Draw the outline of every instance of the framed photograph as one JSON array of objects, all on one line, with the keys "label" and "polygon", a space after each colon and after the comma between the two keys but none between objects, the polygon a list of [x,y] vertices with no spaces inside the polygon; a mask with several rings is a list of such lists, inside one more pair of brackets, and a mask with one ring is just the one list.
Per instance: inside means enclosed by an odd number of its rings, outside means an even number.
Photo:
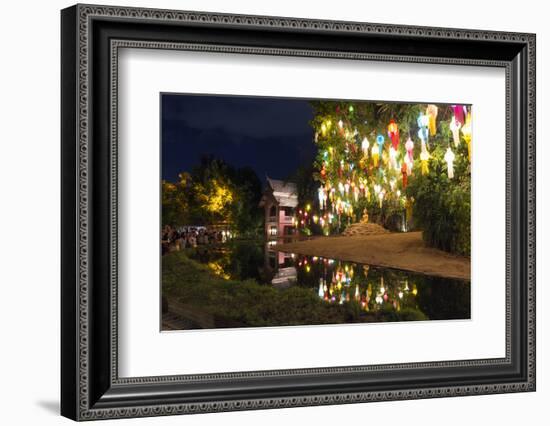
[{"label": "framed photograph", "polygon": [[529,391],[535,391],[535,35],[531,34],[86,5],[77,5],[61,11],[62,87],[62,370],[61,413],[74,420],[133,417]]}]

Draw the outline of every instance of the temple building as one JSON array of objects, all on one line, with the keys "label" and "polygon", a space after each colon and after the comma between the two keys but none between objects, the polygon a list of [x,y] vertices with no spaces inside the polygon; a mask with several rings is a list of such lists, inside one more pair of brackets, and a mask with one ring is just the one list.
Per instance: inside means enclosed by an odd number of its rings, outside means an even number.
[{"label": "temple building", "polygon": [[265,234],[267,238],[272,239],[292,235],[294,234],[295,229],[293,221],[295,208],[298,204],[298,197],[296,184],[279,180],[271,179],[267,176],[267,186],[264,192],[259,205],[265,209]]}]

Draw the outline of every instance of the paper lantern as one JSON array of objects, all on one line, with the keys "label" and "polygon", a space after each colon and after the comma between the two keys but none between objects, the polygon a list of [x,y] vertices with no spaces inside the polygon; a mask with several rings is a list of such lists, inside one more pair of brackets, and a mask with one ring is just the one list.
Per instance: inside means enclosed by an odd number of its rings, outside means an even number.
[{"label": "paper lantern", "polygon": [[468,151],[468,160],[471,161],[471,143],[472,137],[471,118],[471,114],[469,113],[468,112],[465,123],[462,127],[461,129],[463,137],[467,145]]},{"label": "paper lantern", "polygon": [[454,164],[455,155],[449,146],[444,156],[444,160],[447,162],[448,178],[451,179],[454,177],[454,167],[453,162]]},{"label": "paper lantern", "polygon": [[428,124],[429,132],[430,136],[434,136],[436,133],[437,129],[436,124],[436,120],[438,112],[438,109],[436,105],[431,104],[427,106],[426,112],[427,117],[428,115]]},{"label": "paper lantern", "polygon": [[376,139],[376,141],[378,145],[379,151],[379,155],[382,156],[384,144],[384,136],[380,134],[379,134]]},{"label": "paper lantern", "polygon": [[404,163],[406,167],[407,176],[411,176],[413,167],[413,162],[407,155],[404,160]]},{"label": "paper lantern", "polygon": [[429,118],[428,116],[423,114],[419,114],[417,121],[418,126],[419,128],[418,132],[418,136],[423,142],[427,142],[429,133],[428,129],[429,123]]},{"label": "paper lantern", "polygon": [[398,127],[394,120],[392,119],[389,124],[388,127],[388,136],[392,142],[392,146],[396,151],[399,145],[399,132]]},{"label": "paper lantern", "polygon": [[385,194],[385,190],[383,190],[378,193],[379,205],[379,207],[382,208],[382,205]]},{"label": "paper lantern", "polygon": [[452,134],[455,147],[455,148],[459,146],[460,140],[459,135],[459,131],[461,127],[461,123],[453,117],[450,122],[449,126]]},{"label": "paper lantern", "polygon": [[397,163],[396,159],[397,155],[397,151],[395,150],[393,146],[390,146],[389,151],[389,157],[390,165],[393,169],[397,169]]},{"label": "paper lantern", "polygon": [[379,159],[379,147],[374,144],[373,145],[371,149],[371,154],[373,161],[375,167],[378,167]]},{"label": "paper lantern", "polygon": [[421,161],[421,171],[422,175],[425,175],[429,173],[428,162],[430,155],[428,151],[427,150],[426,145],[423,140],[421,147],[420,159]]},{"label": "paper lantern", "polygon": [[405,146],[409,160],[412,162],[413,160],[413,154],[414,144],[413,140],[409,137],[406,142]]},{"label": "paper lantern", "polygon": [[354,193],[354,198],[356,203],[358,202],[360,191],[358,187],[356,186],[355,186],[353,191]]},{"label": "paper lantern", "polygon": [[361,144],[361,147],[364,157],[368,157],[368,155],[370,144],[367,138],[365,137],[364,137]]},{"label": "paper lantern", "polygon": [[327,195],[323,187],[320,187],[318,190],[318,196],[320,208],[322,211],[326,206]]},{"label": "paper lantern", "polygon": [[459,125],[463,125],[465,121],[465,111],[466,109],[464,105],[452,105],[451,107],[453,111],[454,118],[461,124]]}]

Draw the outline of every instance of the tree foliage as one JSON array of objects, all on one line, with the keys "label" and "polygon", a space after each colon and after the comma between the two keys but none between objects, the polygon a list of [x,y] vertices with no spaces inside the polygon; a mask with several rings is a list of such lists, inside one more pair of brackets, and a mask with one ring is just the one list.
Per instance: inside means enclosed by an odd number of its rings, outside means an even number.
[{"label": "tree foliage", "polygon": [[250,167],[234,168],[223,161],[211,156],[204,156],[201,161],[191,172],[181,172],[177,182],[162,182],[162,223],[176,226],[189,225],[209,225],[223,223],[243,236],[256,233],[261,225],[262,217],[258,205],[261,194],[261,183],[256,174]]},{"label": "tree foliage", "polygon": [[[312,105],[314,109],[314,117],[311,123],[314,130],[318,150],[313,177],[317,182],[321,197],[325,194],[324,212],[330,212],[337,216],[338,224],[357,222],[367,210],[371,221],[376,221],[391,229],[401,229],[403,224],[414,225],[424,231],[424,238],[431,245],[454,253],[469,254],[470,228],[470,171],[467,147],[462,136],[458,147],[454,145],[449,123],[454,116],[450,105],[437,105],[437,114],[435,134],[430,134],[425,145],[430,159],[422,163],[419,116],[427,115],[429,106],[424,104],[315,101]],[[450,146],[454,152],[454,178],[448,177],[445,153]],[[409,137],[413,143],[410,173],[405,171],[408,156],[405,144]],[[390,136],[389,123],[395,123],[399,134],[399,142],[394,145]],[[321,199],[316,204],[321,207]]]}]

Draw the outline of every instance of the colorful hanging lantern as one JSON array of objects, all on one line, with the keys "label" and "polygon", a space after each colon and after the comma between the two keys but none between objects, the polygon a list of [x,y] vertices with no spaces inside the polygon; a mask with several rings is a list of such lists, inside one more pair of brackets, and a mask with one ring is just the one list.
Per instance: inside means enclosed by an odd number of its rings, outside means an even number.
[{"label": "colorful hanging lantern", "polygon": [[376,139],[376,141],[378,145],[379,151],[379,155],[382,156],[384,144],[384,136],[380,134],[379,134]]},{"label": "colorful hanging lantern", "polygon": [[368,155],[370,144],[367,138],[365,137],[364,137],[361,144],[361,147],[364,157],[368,157]]},{"label": "colorful hanging lantern", "polygon": [[388,137],[391,139],[393,147],[396,151],[399,145],[399,132],[398,127],[394,120],[392,119],[389,124],[388,127]]},{"label": "colorful hanging lantern", "polygon": [[429,104],[426,110],[426,114],[428,117],[428,124],[429,132],[430,136],[435,136],[437,130],[436,121],[438,110],[437,105]]},{"label": "colorful hanging lantern", "polygon": [[453,162],[454,164],[455,155],[449,146],[444,156],[444,160],[447,162],[448,178],[451,179],[454,177],[454,167]]},{"label": "colorful hanging lantern", "polygon": [[319,187],[318,192],[318,196],[320,208],[323,211],[326,206],[327,195],[323,187]]},{"label": "colorful hanging lantern", "polygon": [[371,154],[373,161],[375,167],[378,167],[379,161],[379,147],[374,144],[373,145],[371,149]]},{"label": "colorful hanging lantern", "polygon": [[468,113],[466,119],[465,123],[462,127],[461,129],[463,137],[467,145],[468,153],[468,160],[471,161],[471,142],[472,138],[471,117],[471,113]]},{"label": "colorful hanging lantern", "polygon": [[393,146],[390,146],[389,151],[389,158],[390,166],[394,169],[398,169],[397,165],[397,161],[396,159],[397,155],[397,151],[395,150]]},{"label": "colorful hanging lantern", "polygon": [[430,155],[428,151],[427,152],[426,144],[422,141],[420,157],[421,163],[421,171],[422,175],[425,175],[429,173],[428,162]]},{"label": "colorful hanging lantern", "polygon": [[413,154],[414,144],[413,140],[409,137],[406,142],[405,144],[406,152],[407,150],[407,155],[410,161],[412,162],[413,160]]},{"label": "colorful hanging lantern", "polygon": [[356,186],[354,186],[353,191],[354,195],[354,199],[356,203],[358,202],[360,191],[358,187]]},{"label": "colorful hanging lantern", "polygon": [[379,205],[379,207],[382,208],[382,205],[385,194],[385,190],[383,190],[378,193]]},{"label": "colorful hanging lantern", "polygon": [[417,124],[419,128],[418,132],[418,136],[421,140],[422,142],[426,143],[428,140],[429,130],[428,132],[429,118],[428,116],[423,114],[419,114],[417,121]]},{"label": "colorful hanging lantern", "polygon": [[407,155],[404,160],[404,163],[406,167],[407,176],[411,176],[413,167],[413,162]]},{"label": "colorful hanging lantern", "polygon": [[453,111],[454,119],[460,123],[460,125],[463,125],[465,121],[465,115],[466,107],[463,105],[452,105],[451,107]]},{"label": "colorful hanging lantern", "polygon": [[455,148],[458,147],[458,146],[460,142],[459,131],[461,127],[461,123],[453,117],[450,122],[449,127],[451,131]]}]

